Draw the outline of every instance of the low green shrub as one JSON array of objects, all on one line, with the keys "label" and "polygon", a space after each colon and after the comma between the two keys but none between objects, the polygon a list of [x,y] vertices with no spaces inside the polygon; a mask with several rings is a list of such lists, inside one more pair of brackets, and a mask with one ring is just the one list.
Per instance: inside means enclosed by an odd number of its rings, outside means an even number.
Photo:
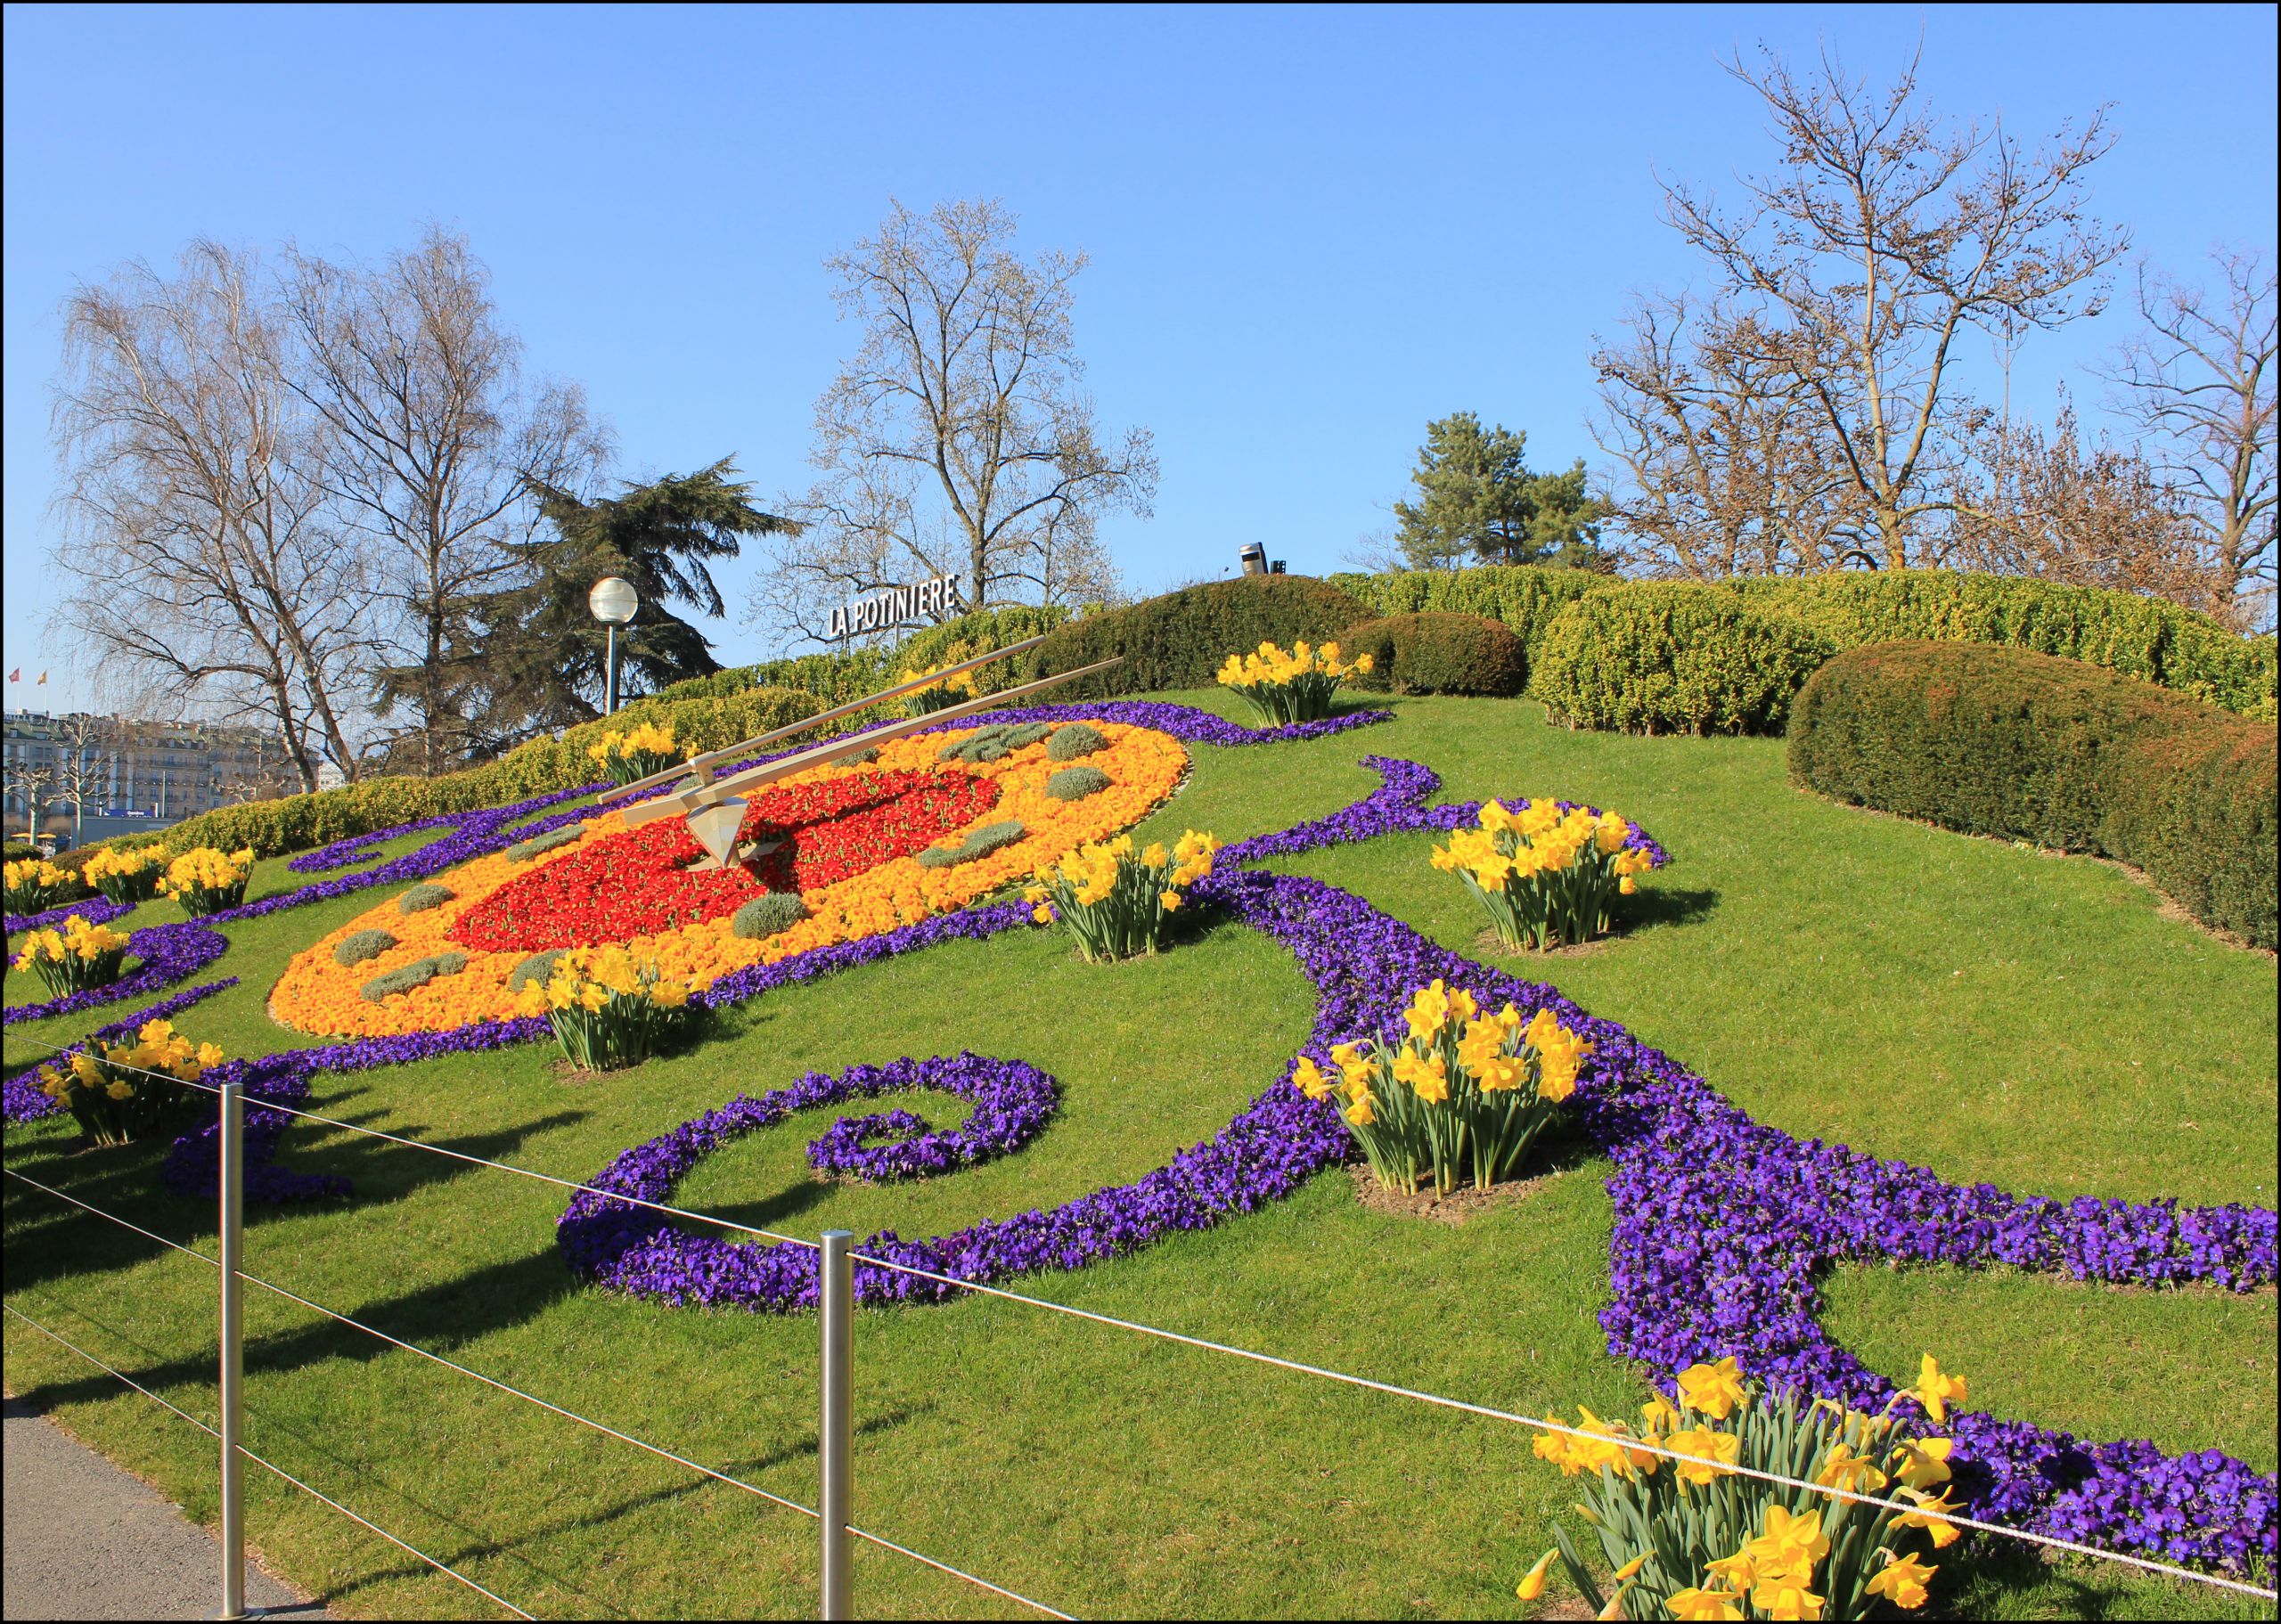
[{"label": "low green shrub", "polygon": [[740,938],[757,940],[774,934],[807,917],[809,912],[797,893],[770,893],[756,897],[741,905],[732,918],[732,934]]},{"label": "low green shrub", "polygon": [[1063,763],[1076,760],[1106,747],[1108,740],[1099,730],[1085,722],[1075,722],[1061,726],[1054,731],[1048,741],[1046,753],[1050,762]]},{"label": "low green shrub", "polygon": [[453,899],[455,894],[448,887],[433,884],[421,884],[401,894],[397,901],[398,913],[407,916],[432,910]]},{"label": "low green shrub", "polygon": [[1346,592],[1378,616],[1423,613],[1451,613],[1496,619],[1517,635],[1524,646],[1524,667],[1533,667],[1540,642],[1564,609],[1588,592],[1612,585],[1610,576],[1578,568],[1533,566],[1483,566],[1454,570],[1409,570],[1371,575],[1340,573],[1326,577],[1329,583]]},{"label": "low green shrub", "polygon": [[1876,644],[1837,657],[1815,674],[1797,698],[1787,755],[1793,782],[1829,796],[1961,830],[2105,855],[2137,867],[2195,917],[2268,949],[2277,946],[2276,728],[2086,664],[2015,649],[1918,641]]},{"label": "low green shrub", "polygon": [[356,931],[335,946],[332,953],[336,963],[345,967],[374,959],[397,944],[397,938],[383,929],[369,928]]},{"label": "low green shrub", "polygon": [[508,848],[506,854],[511,861],[527,861],[578,840],[585,831],[581,825],[570,825],[519,843]]},{"label": "low green shrub", "polygon": [[301,850],[421,818],[492,807],[529,796],[597,781],[601,776],[585,750],[606,731],[646,722],[671,725],[683,743],[702,751],[715,749],[804,720],[825,707],[813,694],[777,688],[758,688],[733,695],[668,700],[653,697],[635,701],[608,720],[579,724],[557,738],[532,740],[485,766],[429,778],[380,777],[332,790],[230,806],[201,813],[154,837],[176,852],[201,845],[233,850],[249,847],[264,856]]},{"label": "low green shrub", "polygon": [[1589,593],[1566,609],[1545,637],[1533,668],[1533,689],[1554,719],[1572,726],[1646,733],[1755,733],[1781,731],[1794,695],[1813,670],[1835,651],[1827,641],[1794,621],[1756,615],[1734,592],[1696,584],[1641,583]]},{"label": "low green shrub", "polygon": [[1508,697],[1522,692],[1526,673],[1525,648],[1520,639],[1500,621],[1472,614],[1418,611],[1363,622],[1340,638],[1342,651],[1351,656],[1369,655],[1374,669],[1353,679],[1358,687],[1388,689],[1402,693]]},{"label": "low green shrub", "polygon": [[994,762],[1010,754],[1046,739],[1053,730],[1050,723],[991,724],[943,747],[937,753],[938,761],[957,760],[977,764]]},{"label": "low green shrub", "polygon": [[509,974],[506,985],[510,992],[519,992],[526,985],[535,982],[543,986],[551,976],[557,964],[570,949],[560,948],[535,953],[519,962]]},{"label": "low green shrub", "polygon": [[1066,803],[1082,799],[1108,787],[1112,781],[1108,773],[1089,764],[1061,768],[1049,776],[1044,791],[1051,797]]},{"label": "low green shrub", "polygon": [[918,860],[921,867],[932,869],[948,868],[971,861],[1020,841],[1028,834],[1025,825],[1018,820],[1008,820],[980,827],[969,832],[960,845],[954,847],[931,847],[920,853]]},{"label": "low green shrub", "polygon": [[373,979],[360,988],[360,995],[368,1001],[380,1003],[389,996],[412,991],[438,977],[459,973],[465,966],[468,958],[464,953],[450,952],[417,960]]},{"label": "low green shrub", "polygon": [[1131,694],[1156,690],[1210,688],[1227,657],[1255,650],[1263,641],[1288,648],[1298,641],[1336,641],[1345,629],[1369,616],[1366,607],[1333,585],[1304,576],[1245,577],[1195,586],[1071,622],[1052,632],[1040,648],[1017,658],[1026,680],[1066,672],[1116,656],[1123,662],[1106,672],[1057,688],[1041,698],[1056,702]]}]

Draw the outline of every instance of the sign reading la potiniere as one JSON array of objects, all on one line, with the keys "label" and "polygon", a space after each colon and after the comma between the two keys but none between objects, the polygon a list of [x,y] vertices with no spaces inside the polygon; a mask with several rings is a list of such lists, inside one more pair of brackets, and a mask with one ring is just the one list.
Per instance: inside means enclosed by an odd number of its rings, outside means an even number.
[{"label": "sign reading la potiniere", "polygon": [[897,587],[868,598],[831,608],[827,636],[839,640],[894,626],[915,616],[937,613],[945,608],[963,603],[955,573],[932,578],[911,586]]}]

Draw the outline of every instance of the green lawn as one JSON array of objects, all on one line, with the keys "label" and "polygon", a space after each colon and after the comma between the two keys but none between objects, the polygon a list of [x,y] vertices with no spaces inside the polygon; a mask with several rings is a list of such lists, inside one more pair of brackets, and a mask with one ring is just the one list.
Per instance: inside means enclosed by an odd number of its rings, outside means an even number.
[{"label": "green lawn", "polygon": [[[2276,1145],[2276,964],[2157,916],[2157,897],[2117,872],[1818,803],[1786,787],[1778,741],[1632,739],[1549,729],[1533,703],[1409,700],[1394,724],[1308,745],[1197,753],[1192,780],[1147,827],[1239,836],[1336,810],[1376,786],[1365,752],[1425,761],[1457,796],[1552,793],[1621,809],[1645,822],[1677,860],[1645,886],[1639,929],[1600,950],[1525,968],[1696,1068],[1763,1122],[2022,1191],[2272,1204]],[[1517,1427],[1455,1416],[985,1299],[859,1318],[856,1499],[863,1525],[1079,1614],[1514,1616],[1513,1584],[1573,1498]],[[911,1236],[1051,1203],[1142,1172],[1219,1126],[1277,1072],[1309,1027],[1312,995],[1282,949],[1223,924],[1157,961],[1097,970],[1042,932],[952,945],[767,997],[728,1016],[695,1050],[603,1081],[563,1081],[541,1048],[317,1081],[319,1110],[571,1179],[729,1097],[854,1063],[966,1048],[1034,1061],[1062,1081],[1065,1106],[1035,1144],[999,1163],[917,1187],[860,1189],[814,1183],[801,1154],[825,1113],[755,1136],[699,1166],[679,1194],[701,1209],[799,1231],[893,1227]],[[813,1525],[250,1292],[248,1445],[541,1616],[801,1615],[814,1607]],[[561,1191],[354,1136],[296,1130],[283,1159],[356,1179],[348,1204],[250,1218],[252,1272],[614,1425],[813,1504],[815,1321],[656,1309],[576,1287],[552,1248]],[[1334,1172],[1282,1204],[1111,1265],[1023,1283],[1054,1300],[1501,1408],[1627,1410],[1646,1393],[1643,1375],[1609,1359],[1595,1316],[1607,1292],[1606,1164],[1570,1148],[1556,1179],[1459,1227],[1369,1212]],[[2133,1434],[2275,1465],[2276,1296],[2109,1290],[2010,1274],[1857,1269],[1832,1280],[1829,1324],[1871,1364],[1901,1373],[1926,1348],[1971,1375],[1974,1403],[2098,1437]],[[211,1272],[10,1181],[5,1202],[8,1300],[193,1412],[213,1411]],[[249,1528],[269,1559],[347,1616],[492,1616],[488,1604],[258,1472],[249,1474]],[[6,1382],[203,1517],[214,1514],[211,1440],[10,1321]],[[2211,1616],[2211,1596],[2088,1565],[1979,1557],[1944,1577],[1942,1593],[1966,1616]],[[210,1245],[211,1211],[158,1193],[159,1147],[79,1155],[54,1123],[8,1130],[8,1164],[176,1238]],[[236,989],[184,1016],[184,1029],[240,1053],[298,1043],[263,1013],[267,987],[293,952],[371,903],[363,894],[231,928]],[[1473,905],[1411,836],[1294,860],[1454,948],[1483,956]],[[854,1580],[866,1613],[997,1616],[1018,1610],[896,1557],[863,1549]],[[76,1029],[9,1031],[11,1068]],[[266,863],[254,894],[293,881]]]}]

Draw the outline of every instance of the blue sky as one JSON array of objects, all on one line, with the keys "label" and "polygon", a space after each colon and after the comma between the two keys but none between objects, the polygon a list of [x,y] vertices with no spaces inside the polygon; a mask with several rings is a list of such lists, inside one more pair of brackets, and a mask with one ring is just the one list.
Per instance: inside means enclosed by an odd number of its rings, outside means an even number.
[{"label": "blue sky", "polygon": [[[2277,131],[2274,9],[2226,8],[961,9],[10,9],[4,14],[4,666],[28,668],[9,703],[71,701],[70,650],[45,645],[56,474],[47,421],[63,297],[127,259],[168,260],[192,236],[377,257],[436,220],[468,233],[536,367],[582,381],[618,434],[622,474],[686,469],[731,452],[764,492],[805,486],[812,405],[854,339],[835,319],[821,261],[875,226],[888,203],[991,194],[1020,215],[1025,246],[1087,250],[1076,330],[1103,422],[1152,427],[1164,468],[1155,518],[1115,520],[1107,533],[1135,591],[1217,574],[1253,539],[1300,571],[1331,569],[1402,494],[1427,419],[1462,408],[1526,430],[1540,467],[1589,454],[1592,334],[1613,331],[1631,288],[1679,288],[1702,274],[1658,220],[1654,171],[1714,184],[1770,156],[1759,108],[1716,64],[1733,49],[1836,47],[1852,69],[1885,76],[1924,38],[1924,81],[1938,107],[2040,135],[2111,102],[2120,143],[2096,170],[2096,207],[2158,265],[2188,273],[2219,242],[2274,250]],[[2015,396],[2046,410],[2063,379],[2097,402],[2084,369],[2128,333],[2120,312],[2031,342],[2014,371]],[[731,620],[707,627],[729,662],[769,651],[775,629],[739,623],[746,571],[730,568]]]}]

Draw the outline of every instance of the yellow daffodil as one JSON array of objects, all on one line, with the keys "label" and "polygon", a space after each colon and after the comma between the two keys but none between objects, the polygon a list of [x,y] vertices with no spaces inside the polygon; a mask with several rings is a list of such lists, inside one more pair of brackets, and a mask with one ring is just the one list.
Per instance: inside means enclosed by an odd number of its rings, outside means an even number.
[{"label": "yellow daffodil", "polygon": [[1744,1389],[1737,1360],[1729,1356],[1713,1363],[1697,1363],[1680,1372],[1677,1379],[1683,1400],[1689,1408],[1716,1419],[1725,1419],[1744,1397]]},{"label": "yellow daffodil", "polygon": [[1690,1587],[1672,1593],[1665,1604],[1675,1620],[1713,1621],[1717,1624],[1743,1620],[1745,1616],[1738,1604],[1737,1596],[1725,1591]]},{"label": "yellow daffodil", "polygon": [[1557,1550],[1547,1550],[1535,1563],[1517,1585],[1516,1593],[1519,1600],[1526,1602],[1537,1600],[1544,1590],[1549,1568],[1557,1555]]},{"label": "yellow daffodil", "polygon": [[1952,1447],[1952,1440],[1945,1438],[1929,1438],[1901,1445],[1896,1453],[1901,1463],[1897,1475],[1907,1487],[1915,1489],[1928,1489],[1950,1481],[1951,1472],[1947,1464]]},{"label": "yellow daffodil", "polygon": [[1888,1552],[1889,1562],[1872,1577],[1866,1587],[1868,1593],[1884,1597],[1899,1608],[1911,1611],[1923,1605],[1928,1595],[1927,1582],[1938,1570],[1937,1565],[1925,1564],[1914,1553],[1893,1558]]},{"label": "yellow daffodil", "polygon": [[1934,1356],[1926,1352],[1921,1356],[1919,1379],[1913,1391],[1931,1420],[1938,1424],[1946,1421],[1948,1404],[1951,1401],[1963,1401],[1966,1396],[1966,1383],[1964,1377],[1943,1373]]}]

